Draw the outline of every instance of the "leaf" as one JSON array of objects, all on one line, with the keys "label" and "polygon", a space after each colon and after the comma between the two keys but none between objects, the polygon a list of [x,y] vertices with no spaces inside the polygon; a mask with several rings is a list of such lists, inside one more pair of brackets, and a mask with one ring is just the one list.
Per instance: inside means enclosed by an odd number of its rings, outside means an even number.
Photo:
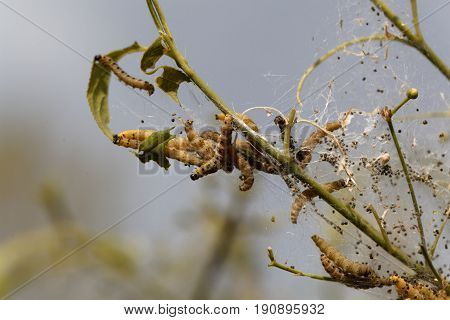
[{"label": "leaf", "polygon": [[[89,107],[98,126],[107,137],[112,141],[113,135],[108,126],[110,121],[108,102],[108,94],[111,71],[106,69],[94,61],[93,62],[87,92],[87,96]],[[145,50],[135,41],[131,46],[108,53],[107,55],[117,62],[119,60],[125,55]]]},{"label": "leaf", "polygon": [[163,71],[162,75],[156,78],[155,81],[156,85],[173,99],[176,103],[180,105],[180,101],[179,101],[177,93],[179,86],[182,82],[190,82],[190,78],[186,74],[179,70],[172,67],[167,66],[163,66]]},{"label": "leaf", "polygon": [[167,142],[175,137],[175,135],[172,135],[170,132],[174,127],[165,130],[154,132],[139,145],[139,149],[140,153],[136,154],[141,162],[145,163],[151,160],[155,161],[159,166],[167,170],[170,166],[170,163],[164,153],[164,149]]},{"label": "leaf", "polygon": [[167,49],[163,46],[161,37],[158,37],[150,46],[145,52],[141,60],[141,70],[146,73],[148,69],[154,69],[157,62],[163,55],[167,53]]}]

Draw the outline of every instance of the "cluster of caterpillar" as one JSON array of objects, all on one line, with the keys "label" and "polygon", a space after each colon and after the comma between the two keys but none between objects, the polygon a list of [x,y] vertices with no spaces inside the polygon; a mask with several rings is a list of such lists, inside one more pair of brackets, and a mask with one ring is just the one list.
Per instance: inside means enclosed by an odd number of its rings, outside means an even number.
[{"label": "cluster of caterpillar", "polygon": [[[164,156],[179,161],[188,165],[196,166],[191,175],[191,180],[196,180],[205,176],[216,172],[220,170],[227,172],[232,172],[235,167],[242,172],[241,177],[242,182],[239,187],[241,191],[245,191],[250,190],[254,182],[254,170],[258,170],[270,174],[277,174],[277,169],[269,161],[261,156],[249,142],[239,139],[232,141],[233,125],[231,116],[223,116],[221,115],[216,118],[223,122],[220,132],[209,130],[198,134],[193,127],[193,121],[184,121],[184,126],[186,137],[180,136],[170,140],[164,145]],[[139,149],[139,145],[155,131],[142,129],[143,130],[128,130],[118,134],[113,137],[113,142],[117,145],[128,148]]]},{"label": "cluster of caterpillar", "polygon": [[325,271],[335,280],[347,286],[360,289],[365,289],[385,286],[394,284],[392,280],[380,277],[370,266],[349,260],[336,249],[329,244],[323,239],[316,235],[312,235],[312,239],[322,253],[320,259]]},{"label": "cluster of caterpillar", "polygon": [[155,89],[153,85],[146,81],[132,77],[127,73],[110,57],[106,55],[96,55],[94,59],[103,66],[114,73],[120,81],[124,82],[125,84],[137,89],[143,90],[147,91],[149,95],[153,94]]},{"label": "cluster of caterpillar", "polygon": [[433,289],[423,284],[419,283],[411,283],[401,277],[394,275],[388,279],[395,285],[399,299],[416,300],[449,300],[450,298],[444,289],[438,290]]},{"label": "cluster of caterpillar", "polygon": [[[240,178],[242,182],[239,187],[242,191],[250,190],[254,182],[254,170],[260,171],[271,174],[280,174],[291,189],[294,199],[291,209],[290,218],[292,223],[296,224],[300,212],[304,205],[319,195],[311,188],[301,191],[294,180],[287,175],[282,173],[279,167],[266,158],[248,141],[240,139],[232,140],[233,128],[233,120],[230,115],[218,114],[215,119],[223,123],[219,132],[210,130],[198,134],[193,127],[193,121],[184,121],[184,126],[186,137],[177,137],[168,141],[164,147],[164,156],[196,167],[190,176],[193,181],[221,170],[231,173],[235,167],[242,172]],[[155,131],[149,130],[128,130],[114,136],[113,141],[117,145],[128,148],[139,149],[139,145]],[[311,153],[326,134],[323,130],[317,129],[303,142],[297,155],[297,159],[302,167],[306,167],[312,158]],[[333,192],[349,186],[342,178],[322,185],[328,192]],[[249,126],[253,131],[258,131],[258,127],[248,115],[238,114],[237,117]],[[333,121],[325,125],[326,130],[330,132],[342,127],[340,121]],[[286,124],[283,117],[276,117],[275,122],[283,133]],[[292,137],[290,146],[294,146]],[[298,154],[302,153],[301,160]]]}]

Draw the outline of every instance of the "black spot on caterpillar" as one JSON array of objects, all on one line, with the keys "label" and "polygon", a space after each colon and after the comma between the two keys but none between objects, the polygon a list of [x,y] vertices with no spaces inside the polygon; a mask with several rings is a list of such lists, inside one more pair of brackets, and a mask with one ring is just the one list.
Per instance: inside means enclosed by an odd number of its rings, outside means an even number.
[{"label": "black spot on caterpillar", "polygon": [[140,79],[135,78],[131,76],[127,73],[110,57],[106,55],[96,55],[94,60],[101,64],[106,68],[112,71],[116,75],[119,80],[132,87],[137,89],[146,90],[151,96],[154,92],[154,86],[148,82]]}]

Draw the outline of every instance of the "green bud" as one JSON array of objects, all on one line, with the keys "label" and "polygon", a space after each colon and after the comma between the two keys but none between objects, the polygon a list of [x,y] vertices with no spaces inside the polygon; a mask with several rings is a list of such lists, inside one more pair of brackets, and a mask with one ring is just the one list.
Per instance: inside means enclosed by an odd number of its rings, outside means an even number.
[{"label": "green bud", "polygon": [[410,99],[417,99],[418,95],[418,90],[415,88],[411,88],[407,90],[407,97]]}]

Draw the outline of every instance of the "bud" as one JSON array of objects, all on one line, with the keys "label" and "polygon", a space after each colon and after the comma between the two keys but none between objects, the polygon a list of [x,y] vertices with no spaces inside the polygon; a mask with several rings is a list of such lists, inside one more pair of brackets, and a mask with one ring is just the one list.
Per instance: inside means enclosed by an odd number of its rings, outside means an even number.
[{"label": "bud", "polygon": [[418,95],[418,90],[415,88],[411,88],[407,90],[407,97],[410,99],[417,99]]}]

